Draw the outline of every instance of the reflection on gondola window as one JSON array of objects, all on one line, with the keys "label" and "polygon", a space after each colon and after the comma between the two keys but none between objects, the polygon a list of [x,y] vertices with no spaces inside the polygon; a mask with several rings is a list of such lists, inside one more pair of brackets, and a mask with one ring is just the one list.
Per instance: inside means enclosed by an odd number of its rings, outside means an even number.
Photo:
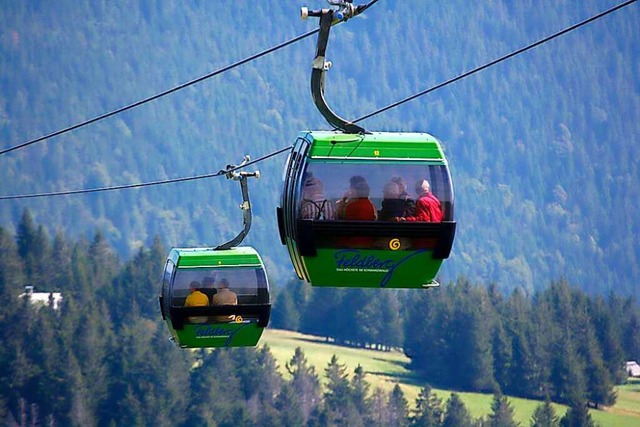
[{"label": "reflection on gondola window", "polygon": [[[324,198],[333,203],[338,203],[350,190],[350,179],[355,176],[360,176],[365,179],[370,189],[370,199],[379,212],[382,208],[382,202],[384,198],[384,188],[393,177],[402,177],[407,184],[409,195],[413,200],[417,199],[418,195],[412,193],[416,183],[424,179],[428,180],[431,186],[431,191],[443,205],[444,221],[453,221],[453,192],[447,167],[438,161],[431,164],[412,162],[399,163],[390,161],[377,164],[365,163],[359,164],[352,161],[324,160],[310,160],[304,172],[305,176],[311,176],[323,183]],[[304,186],[302,184],[298,198],[300,207],[302,203]],[[302,209],[298,214],[303,217]]]}]

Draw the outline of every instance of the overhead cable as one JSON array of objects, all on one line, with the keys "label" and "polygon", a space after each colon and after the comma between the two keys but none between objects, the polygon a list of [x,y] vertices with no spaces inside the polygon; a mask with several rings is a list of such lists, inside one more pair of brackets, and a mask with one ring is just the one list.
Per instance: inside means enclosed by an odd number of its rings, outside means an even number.
[{"label": "overhead cable", "polygon": [[563,35],[595,21],[603,17],[629,5],[636,2],[638,0],[629,0],[572,26],[566,28],[540,40],[487,63],[457,76],[423,91],[417,93],[359,118],[354,120],[353,123],[356,123],[386,111],[396,107],[458,81],[492,66],[523,53]]},{"label": "overhead cable", "polygon": [[179,85],[128,105],[106,113],[76,124],[14,146],[0,150],[0,155],[8,153],[37,143],[69,132],[110,117],[158,99],[223,73],[246,63],[254,60],[292,44],[312,35],[318,32],[320,29],[315,29],[294,38],[229,65],[185,83]]},{"label": "overhead cable", "polygon": [[[425,90],[354,120],[353,123],[361,121],[396,107],[409,101],[432,92],[492,66],[520,54],[578,28],[595,21],[617,10],[636,2],[638,0],[629,0],[579,23],[566,28],[554,34],[483,65]],[[223,175],[223,170],[218,173],[179,178],[167,180],[99,188],[67,191],[7,196],[0,196],[0,201],[33,198],[80,194],[92,193],[150,186],[203,179]],[[292,146],[287,146],[248,163],[237,169],[248,166],[284,152],[291,150]],[[375,0],[369,4],[375,3]]]},{"label": "overhead cable", "polygon": [[[310,36],[319,32],[318,28],[295,37],[289,40],[250,56],[212,72],[192,80],[133,103],[76,124],[45,135],[4,149],[0,149],[0,155],[8,153],[43,141],[69,132],[129,110],[158,99],[218,75],[231,70],[239,66],[252,61],[302,40]],[[362,11],[363,12],[379,1],[373,0],[366,4]]]},{"label": "overhead cable", "polygon": [[191,181],[221,176],[223,176],[229,173],[246,167],[282,153],[292,148],[289,146],[263,156],[257,159],[248,162],[238,167],[222,170],[216,173],[212,173],[186,177],[148,182],[112,186],[95,188],[55,192],[17,195],[11,196],[0,196],[0,201],[5,200],[11,200],[48,197],[102,192],[137,188],[174,183]]}]

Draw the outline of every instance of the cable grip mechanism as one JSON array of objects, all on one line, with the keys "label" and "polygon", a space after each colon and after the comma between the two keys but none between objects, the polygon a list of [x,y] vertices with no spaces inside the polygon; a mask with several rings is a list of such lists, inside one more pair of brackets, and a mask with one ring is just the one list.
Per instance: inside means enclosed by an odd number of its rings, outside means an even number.
[{"label": "cable grip mechanism", "polygon": [[[359,14],[366,6],[357,6],[353,5],[352,0],[326,0],[330,5],[334,7],[332,10],[332,24],[345,21]],[[310,10],[306,7],[301,7],[301,19],[306,20],[309,16],[314,17],[321,17],[322,13],[328,9],[316,10],[314,11]]]}]

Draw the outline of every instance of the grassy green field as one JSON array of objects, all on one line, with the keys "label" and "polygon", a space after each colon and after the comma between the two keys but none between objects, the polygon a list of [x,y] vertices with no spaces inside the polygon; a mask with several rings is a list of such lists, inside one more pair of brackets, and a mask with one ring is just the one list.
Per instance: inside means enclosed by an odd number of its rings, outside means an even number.
[{"label": "grassy green field", "polygon": [[[324,381],[324,370],[332,355],[337,355],[339,362],[347,366],[350,373],[360,364],[367,374],[367,379],[373,388],[378,387],[390,391],[396,384],[400,385],[407,399],[412,407],[423,383],[405,367],[409,360],[402,352],[387,352],[338,346],[317,337],[287,331],[266,329],[261,342],[268,345],[277,361],[282,374],[287,375],[285,365],[293,355],[296,347],[302,348],[310,364],[314,366],[320,379]],[[617,388],[618,398],[616,405],[605,410],[591,411],[592,418],[603,427],[640,427],[640,381],[635,381]],[[485,416],[490,413],[490,408],[493,396],[489,394],[459,392],[459,394],[473,417]],[[514,408],[516,421],[520,422],[522,426],[527,426],[535,409],[541,402],[527,399],[508,398]],[[449,398],[451,391],[435,389],[435,392],[444,400]],[[561,417],[567,408],[561,405],[555,405],[556,413]]]}]

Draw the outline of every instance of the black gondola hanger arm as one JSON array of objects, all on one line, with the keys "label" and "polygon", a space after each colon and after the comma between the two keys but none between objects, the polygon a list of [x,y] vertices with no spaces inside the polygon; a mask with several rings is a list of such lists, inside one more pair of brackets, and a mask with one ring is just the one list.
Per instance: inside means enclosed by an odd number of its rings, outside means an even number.
[{"label": "black gondola hanger arm", "polygon": [[243,214],[243,228],[238,235],[229,241],[216,247],[215,250],[231,249],[239,245],[244,239],[249,232],[252,222],[252,214],[247,181],[246,181],[248,177],[252,177],[259,178],[261,173],[257,170],[252,172],[242,171],[236,171],[250,161],[250,155],[245,155],[241,164],[239,165],[227,165],[225,170],[221,170],[220,173],[224,173],[228,179],[232,179],[240,182],[243,201],[239,206]]},{"label": "black gondola hanger arm", "polygon": [[342,118],[333,112],[327,104],[324,95],[325,72],[331,67],[331,62],[325,60],[325,55],[331,26],[349,19],[357,15],[366,9],[367,5],[354,6],[351,0],[327,0],[330,5],[339,7],[336,9],[324,9],[312,11],[305,7],[301,8],[301,17],[305,19],[310,16],[320,18],[320,30],[319,30],[315,57],[313,61],[311,80],[311,90],[313,99],[316,106],[327,122],[336,128],[348,133],[365,133],[365,129],[360,126],[353,123]]}]

